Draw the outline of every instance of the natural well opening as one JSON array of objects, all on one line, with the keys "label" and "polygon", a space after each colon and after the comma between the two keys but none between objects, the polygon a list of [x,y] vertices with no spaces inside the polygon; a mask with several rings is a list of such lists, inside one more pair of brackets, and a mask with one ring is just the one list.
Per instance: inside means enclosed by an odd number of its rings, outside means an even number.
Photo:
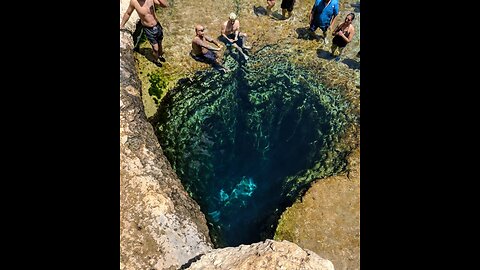
[{"label": "natural well opening", "polygon": [[227,65],[236,66],[231,73],[224,74],[211,70],[198,72],[194,78],[179,81],[178,86],[167,94],[161,103],[156,131],[165,154],[187,191],[199,204],[207,219],[213,243],[218,247],[248,244],[272,238],[279,216],[308,185],[313,179],[333,175],[345,169],[347,150],[340,143],[342,135],[351,120],[346,112],[348,105],[338,90],[325,88],[317,79],[314,72],[290,63],[287,55],[272,54],[273,48],[266,47],[245,63],[240,64],[233,62],[234,58],[227,59]]}]

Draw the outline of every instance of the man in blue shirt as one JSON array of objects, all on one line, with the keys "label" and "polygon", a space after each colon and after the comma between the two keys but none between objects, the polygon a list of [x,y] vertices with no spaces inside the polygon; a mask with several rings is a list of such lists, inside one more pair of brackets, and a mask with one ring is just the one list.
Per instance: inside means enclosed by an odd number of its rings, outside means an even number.
[{"label": "man in blue shirt", "polygon": [[339,12],[338,0],[315,0],[315,3],[311,11],[310,16],[310,34],[313,35],[316,29],[319,28],[323,31],[324,44],[328,44],[327,35],[327,31],[330,26],[334,25],[335,19]]}]

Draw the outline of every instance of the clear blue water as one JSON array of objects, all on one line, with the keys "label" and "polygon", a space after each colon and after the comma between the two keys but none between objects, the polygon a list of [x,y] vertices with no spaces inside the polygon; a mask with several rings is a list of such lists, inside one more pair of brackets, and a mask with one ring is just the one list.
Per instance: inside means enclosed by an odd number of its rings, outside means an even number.
[{"label": "clear blue water", "polygon": [[161,120],[156,126],[162,149],[190,195],[198,202],[208,221],[212,239],[217,247],[247,244],[271,238],[280,214],[313,179],[334,174],[343,170],[346,164],[345,159],[347,152],[336,145],[349,120],[345,110],[349,104],[342,101],[336,89],[326,89],[314,79],[315,72],[304,70],[285,61],[277,62],[266,54],[259,53],[253,61],[236,67],[235,71],[224,75],[212,70],[197,73],[193,79],[182,80],[177,88],[171,91],[163,100],[159,111]]}]

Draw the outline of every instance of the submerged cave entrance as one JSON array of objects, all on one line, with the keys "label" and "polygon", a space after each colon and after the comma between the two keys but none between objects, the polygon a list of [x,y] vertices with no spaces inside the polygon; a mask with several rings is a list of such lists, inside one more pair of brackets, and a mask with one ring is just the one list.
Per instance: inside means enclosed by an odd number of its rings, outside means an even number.
[{"label": "submerged cave entrance", "polygon": [[181,80],[176,88],[170,91],[163,100],[159,110],[159,122],[154,126],[165,154],[187,191],[199,204],[207,219],[212,239],[216,247],[234,246],[256,242],[272,237],[280,214],[290,205],[302,190],[314,179],[332,175],[345,169],[347,150],[338,143],[351,119],[347,112],[348,104],[337,89],[327,89],[316,79],[315,72],[295,65],[287,61],[287,57],[276,52],[272,54],[273,48],[266,48],[256,53],[247,64],[237,67],[232,73],[222,74],[212,70],[198,72],[194,78]]}]

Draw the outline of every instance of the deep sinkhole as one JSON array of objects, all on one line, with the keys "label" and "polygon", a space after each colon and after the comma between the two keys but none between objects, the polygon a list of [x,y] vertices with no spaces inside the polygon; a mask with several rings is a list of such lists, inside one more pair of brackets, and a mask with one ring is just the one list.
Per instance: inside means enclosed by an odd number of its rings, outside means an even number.
[{"label": "deep sinkhole", "polygon": [[339,90],[326,88],[318,81],[315,70],[309,70],[290,63],[287,55],[282,55],[267,47],[258,52],[246,63],[236,63],[234,57],[226,58],[226,64],[232,66],[232,72],[225,74],[212,70],[197,72],[193,78],[181,80],[163,99],[158,112],[159,121],[155,126],[157,135],[164,152],[188,193],[197,201],[208,222],[211,237],[216,247],[234,246],[253,243],[272,237],[281,213],[293,202],[312,180],[336,174],[345,169],[348,149],[340,146],[341,137],[351,120],[347,112],[348,102],[343,100]]}]

